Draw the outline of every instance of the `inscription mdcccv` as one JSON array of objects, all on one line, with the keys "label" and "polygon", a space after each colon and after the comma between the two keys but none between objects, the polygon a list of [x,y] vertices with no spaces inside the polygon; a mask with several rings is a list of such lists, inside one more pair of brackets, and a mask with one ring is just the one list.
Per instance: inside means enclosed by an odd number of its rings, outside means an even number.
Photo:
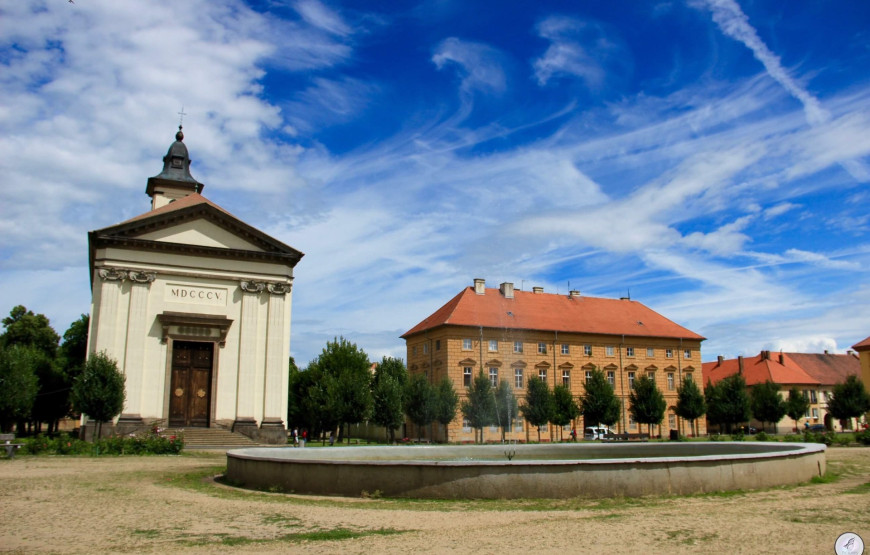
[{"label": "inscription mdcccv", "polygon": [[178,302],[192,304],[219,306],[225,306],[228,294],[226,289],[210,288],[177,284],[167,284],[165,290],[165,300],[169,302]]}]

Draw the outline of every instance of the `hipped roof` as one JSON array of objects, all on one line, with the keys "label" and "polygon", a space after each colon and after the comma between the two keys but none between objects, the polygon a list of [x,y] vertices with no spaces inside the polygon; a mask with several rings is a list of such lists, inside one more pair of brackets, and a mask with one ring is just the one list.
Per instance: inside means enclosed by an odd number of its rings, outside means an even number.
[{"label": "hipped roof", "polygon": [[[756,356],[743,358],[743,375],[748,386],[757,385],[769,381],[782,385],[830,386],[844,381],[850,375],[858,375],[860,370],[858,358],[853,355],[763,352]],[[739,372],[739,359],[728,359],[726,360],[703,363],[702,368],[704,379],[714,383]]]},{"label": "hipped roof", "polygon": [[473,287],[467,287],[435,312],[400,337],[405,338],[442,326],[458,326],[551,331],[622,336],[676,338],[701,341],[706,338],[673,322],[637,301],[529,292],[514,291],[513,298],[505,297],[499,289],[487,288],[483,294],[476,294]]}]

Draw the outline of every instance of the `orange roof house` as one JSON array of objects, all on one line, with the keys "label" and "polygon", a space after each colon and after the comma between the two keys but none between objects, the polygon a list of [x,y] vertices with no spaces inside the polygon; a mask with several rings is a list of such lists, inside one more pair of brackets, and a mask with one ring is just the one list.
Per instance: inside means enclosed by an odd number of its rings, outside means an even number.
[{"label": "orange roof house", "polygon": [[[793,386],[804,393],[811,403],[804,420],[807,424],[824,423],[830,427],[833,423],[826,410],[827,399],[835,384],[842,383],[850,375],[858,375],[860,367],[858,358],[851,353],[843,355],[826,353],[821,354],[805,353],[774,353],[765,350],[753,357],[738,357],[734,359],[725,359],[720,356],[717,361],[704,363],[702,368],[705,381],[715,384],[725,378],[738,373],[742,374],[749,388],[770,381],[781,386],[781,396],[786,397]],[[787,416],[777,426],[777,432],[787,432],[792,430],[795,424]]]},{"label": "orange roof house", "polygon": [[[481,370],[495,383],[507,379],[521,400],[529,377],[536,376],[546,380],[549,386],[568,385],[575,396],[582,395],[587,374],[593,369],[603,370],[617,393],[626,403],[634,378],[642,373],[654,378],[670,406],[663,425],[675,430],[684,427],[673,411],[677,387],[686,375],[700,381],[700,345],[704,337],[672,321],[637,301],[582,296],[577,290],[565,295],[546,293],[539,286],[530,291],[515,290],[512,283],[503,283],[497,288],[486,288],[484,279],[475,279],[473,286],[467,287],[440,308],[401,336],[407,343],[409,372],[424,373],[434,382],[448,375],[462,397],[474,374]],[[459,415],[447,431],[447,436],[432,439],[455,441],[471,440],[474,435]],[[641,430],[625,411],[617,429],[636,434]],[[528,439],[528,427],[519,421],[507,436],[515,439]],[[497,432],[490,429],[491,439],[496,439]],[[573,425],[582,426],[582,419]]]}]

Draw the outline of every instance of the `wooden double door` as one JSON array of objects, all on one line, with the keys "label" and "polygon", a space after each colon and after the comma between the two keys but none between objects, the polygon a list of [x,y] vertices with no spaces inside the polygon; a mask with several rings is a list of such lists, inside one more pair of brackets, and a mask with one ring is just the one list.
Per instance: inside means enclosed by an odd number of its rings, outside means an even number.
[{"label": "wooden double door", "polygon": [[173,341],[171,377],[169,427],[208,427],[211,404],[211,388],[213,372],[214,342]]}]

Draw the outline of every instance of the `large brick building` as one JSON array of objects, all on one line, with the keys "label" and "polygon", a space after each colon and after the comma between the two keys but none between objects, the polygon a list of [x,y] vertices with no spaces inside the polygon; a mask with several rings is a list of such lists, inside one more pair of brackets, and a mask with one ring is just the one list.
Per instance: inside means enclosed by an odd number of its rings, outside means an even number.
[{"label": "large brick building", "polygon": [[[832,431],[836,422],[827,412],[827,401],[835,385],[844,382],[849,375],[860,375],[860,365],[858,357],[851,352],[847,354],[813,353],[774,353],[766,350],[753,357],[744,357],[740,356],[735,359],[725,359],[720,356],[715,362],[703,363],[704,378],[714,384],[727,377],[739,373],[743,375],[748,389],[768,381],[778,384],[781,388],[780,396],[786,399],[791,388],[797,388],[810,401],[810,405],[804,417],[798,422],[799,426],[817,424],[823,424]],[[777,433],[785,433],[793,431],[795,424],[787,415],[775,425]],[[751,425],[760,426],[760,422],[752,420]],[[771,432],[770,423],[766,423],[765,429]]]},{"label": "large brick building", "polygon": [[[475,374],[481,371],[495,383],[504,378],[513,386],[518,400],[522,400],[529,377],[539,376],[552,388],[559,384],[568,385],[576,398],[582,395],[587,374],[595,368],[603,371],[624,405],[615,431],[633,433],[641,431],[628,412],[629,391],[634,379],[642,374],[652,376],[665,397],[668,407],[660,430],[678,429],[683,433],[690,433],[689,425],[676,416],[674,410],[680,381],[687,376],[702,385],[700,348],[703,337],[673,322],[637,301],[587,297],[574,290],[565,295],[544,293],[543,288],[535,287],[531,292],[515,290],[512,283],[502,283],[498,289],[485,287],[484,279],[475,279],[473,286],[466,288],[434,313],[401,336],[406,340],[408,367],[411,374],[424,373],[433,384],[448,375],[462,399]],[[457,411],[457,417],[444,434],[438,425],[423,431],[424,436],[439,441],[461,442],[473,440],[473,432]],[[507,439],[524,441],[537,436],[519,417],[507,435]],[[485,440],[500,440],[500,431],[493,427],[484,430]],[[559,437],[552,428],[541,433],[542,439]],[[573,425],[582,430],[582,415]],[[418,432],[409,424],[409,434],[416,436]],[[699,433],[707,433],[702,423]]]}]

